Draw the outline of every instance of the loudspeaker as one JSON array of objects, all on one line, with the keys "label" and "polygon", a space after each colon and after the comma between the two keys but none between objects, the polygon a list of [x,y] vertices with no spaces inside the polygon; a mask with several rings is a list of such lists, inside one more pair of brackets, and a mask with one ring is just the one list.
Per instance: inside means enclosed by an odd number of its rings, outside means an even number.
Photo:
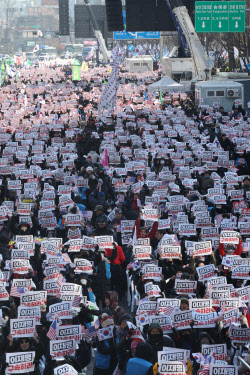
[{"label": "loudspeaker", "polygon": [[108,28],[108,31],[123,31],[124,29],[123,19],[122,12],[122,1],[120,0],[105,0],[106,8],[106,12]]},{"label": "loudspeaker", "polygon": [[156,20],[155,31],[176,31],[175,25],[169,9],[167,5],[166,0],[157,0],[156,15]]},{"label": "loudspeaker", "polygon": [[84,20],[86,13],[88,16],[88,10],[87,10],[85,5],[75,5],[75,37],[78,38],[88,38],[89,36],[89,28],[90,30],[89,22],[86,22],[85,18]]},{"label": "loudspeaker", "polygon": [[175,31],[176,29],[169,9],[167,5],[165,0],[126,0],[126,26],[127,31]]},{"label": "loudspeaker", "polygon": [[126,0],[126,31],[155,31],[156,15],[156,0]]},{"label": "loudspeaker", "polygon": [[69,35],[69,0],[59,0],[59,35],[65,35],[63,36]]}]

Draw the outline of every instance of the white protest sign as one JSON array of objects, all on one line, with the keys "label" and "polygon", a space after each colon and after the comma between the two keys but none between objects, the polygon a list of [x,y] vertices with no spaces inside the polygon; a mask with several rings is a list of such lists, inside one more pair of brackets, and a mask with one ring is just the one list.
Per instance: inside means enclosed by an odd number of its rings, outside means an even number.
[{"label": "white protest sign", "polygon": [[35,368],[34,364],[33,364],[35,357],[35,351],[31,351],[29,352],[22,352],[6,353],[6,361],[8,365],[6,372],[8,374],[13,374],[26,373],[33,372]]},{"label": "white protest sign", "polygon": [[10,333],[14,338],[29,337],[33,337],[36,330],[36,322],[34,318],[28,318],[24,319],[20,319],[22,320],[16,319],[10,319]]},{"label": "white protest sign", "polygon": [[50,343],[50,354],[52,358],[61,357],[63,357],[67,355],[74,355],[75,351],[75,347],[76,343],[74,339],[70,339],[68,340],[51,340]]},{"label": "white protest sign", "polygon": [[233,244],[238,244],[239,242],[239,234],[237,232],[233,231],[222,231],[220,237],[220,243]]},{"label": "white protest sign", "polygon": [[195,294],[195,291],[197,287],[197,281],[183,280],[175,279],[175,290],[176,294],[183,295]]},{"label": "white protest sign", "polygon": [[215,267],[214,264],[210,264],[201,267],[197,267],[196,270],[199,278],[200,279],[198,280],[203,282],[210,278],[215,276],[216,275],[215,271]]},{"label": "white protest sign", "polygon": [[197,256],[201,256],[210,255],[212,252],[212,245],[211,241],[204,241],[202,242],[195,242],[194,245],[194,249],[192,255]]}]

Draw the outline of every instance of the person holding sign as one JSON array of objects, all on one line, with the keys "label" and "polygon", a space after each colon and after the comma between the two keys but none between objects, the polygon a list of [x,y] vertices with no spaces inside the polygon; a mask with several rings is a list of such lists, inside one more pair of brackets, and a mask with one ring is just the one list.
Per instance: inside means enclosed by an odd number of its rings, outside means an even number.
[{"label": "person holding sign", "polygon": [[[135,226],[134,231],[136,231],[136,238],[149,238],[151,242],[155,236],[158,228],[158,221],[155,221],[153,224],[152,229],[148,232],[146,228],[142,226],[141,225],[141,219],[137,219],[135,222]],[[158,218],[159,220],[159,216],[158,214]],[[140,216],[142,215],[141,213]]]},{"label": "person holding sign", "polygon": [[38,375],[40,374],[39,367],[38,369],[40,359],[41,359],[45,352],[44,348],[40,341],[38,337],[38,335],[35,331],[34,336],[34,338],[25,337],[18,339],[16,343],[11,335],[10,334],[7,338],[8,340],[8,344],[6,348],[6,352],[9,353],[17,352],[24,353],[26,352],[35,351],[35,358],[34,362],[35,366],[35,370],[33,372],[29,372],[30,375]]},{"label": "person holding sign", "polygon": [[145,341],[150,344],[153,349],[153,363],[156,363],[158,360],[158,352],[163,350],[163,347],[170,347],[174,348],[175,346],[174,341],[167,335],[163,335],[163,331],[161,325],[158,323],[152,323],[149,325],[148,332],[148,339]]},{"label": "person holding sign", "polygon": [[237,245],[230,243],[225,244],[220,242],[219,245],[219,253],[222,258],[227,255],[239,255],[239,257],[242,253],[242,239],[240,235],[238,235],[239,239],[239,241],[238,245]]},{"label": "person holding sign", "polygon": [[[112,327],[113,333],[113,337],[106,339],[100,341],[97,337],[96,348],[97,346],[97,352],[94,370],[93,375],[108,375],[112,374],[115,369],[118,362],[117,352],[116,350],[116,346],[119,340],[118,337],[118,333],[116,328],[114,325],[114,321],[111,317],[106,314],[102,314],[100,324],[102,328],[106,328],[107,332],[109,327]],[[104,335],[106,334],[104,330]]]}]

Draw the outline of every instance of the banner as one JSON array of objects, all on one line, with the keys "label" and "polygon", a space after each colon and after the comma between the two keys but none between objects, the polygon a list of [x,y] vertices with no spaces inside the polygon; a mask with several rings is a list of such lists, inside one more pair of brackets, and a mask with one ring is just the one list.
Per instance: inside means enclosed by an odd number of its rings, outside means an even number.
[{"label": "banner", "polygon": [[84,326],[78,325],[57,325],[57,339],[60,340],[68,340],[73,339],[77,342],[78,342],[82,339],[83,331]]},{"label": "banner", "polygon": [[227,349],[226,344],[202,344],[202,346],[201,353],[206,356],[208,356],[212,353],[214,353],[214,357],[216,361],[219,360],[224,360],[227,355]]},{"label": "banner", "polygon": [[95,240],[97,244],[98,245],[100,246],[98,247],[109,248],[113,248],[113,243],[114,241],[113,236],[95,236]]},{"label": "banner", "polygon": [[168,315],[157,315],[153,316],[153,315],[148,317],[149,321],[149,324],[154,323],[159,323],[162,329],[163,333],[163,334],[172,333],[172,328],[173,326],[171,317]]},{"label": "banner", "polygon": [[180,259],[181,251],[181,247],[179,246],[161,246],[159,250],[159,254],[161,259]]},{"label": "banner", "polygon": [[237,232],[233,231],[222,231],[220,237],[220,243],[224,243],[229,244],[227,243],[234,244],[239,244],[239,234]]},{"label": "banner", "polygon": [[210,371],[209,375],[216,375],[220,374],[227,375],[238,375],[238,367],[236,366],[230,365],[214,364],[214,363],[210,365]]},{"label": "banner", "polygon": [[175,279],[175,290],[176,294],[183,295],[195,294],[195,290],[197,289],[197,281],[183,280],[181,280]]},{"label": "banner", "polygon": [[72,374],[78,375],[78,373],[71,365],[65,364],[60,366],[59,366],[55,368],[54,369],[54,375],[65,375],[63,374],[67,375],[69,374],[74,375]]},{"label": "banner", "polygon": [[210,255],[212,252],[212,245],[211,241],[205,241],[203,242],[195,242],[194,244],[194,248],[192,254],[194,256],[203,256]]},{"label": "banner", "polygon": [[166,362],[173,361],[177,361],[186,362],[187,360],[190,356],[190,350],[183,349],[179,349],[173,348],[165,347],[164,346],[163,351],[158,351],[158,363],[160,364]]},{"label": "banner", "polygon": [[194,328],[214,328],[216,323],[217,318],[217,314],[216,312],[204,313],[199,313],[195,311],[193,311]]},{"label": "banner", "polygon": [[184,310],[186,311],[176,312],[178,313],[173,313],[172,318],[173,326],[178,330],[187,329],[191,329],[190,323],[192,322],[193,318],[193,311],[191,310]]},{"label": "banner", "polygon": [[204,313],[202,314],[210,313],[212,310],[212,299],[189,299],[189,309],[192,310],[196,311],[198,313]]},{"label": "banner", "polygon": [[35,319],[35,325],[40,325],[41,313],[41,311],[39,307],[32,307],[18,306],[18,319],[29,319],[27,318]]},{"label": "banner", "polygon": [[144,314],[145,312],[149,315],[155,315],[157,311],[158,302],[156,301],[148,301],[144,302],[142,301],[138,304],[137,315]]},{"label": "banner", "polygon": [[33,351],[29,352],[22,352],[6,353],[6,361],[8,365],[7,369],[6,370],[6,374],[13,374],[26,373],[33,372],[35,368],[33,364],[35,357],[35,353],[36,352]]},{"label": "banner", "polygon": [[223,321],[222,319],[223,324],[223,328],[226,328],[230,326],[231,324],[240,325],[240,321],[239,310],[237,309],[232,309],[224,313],[223,314]]},{"label": "banner", "polygon": [[203,282],[210,278],[215,276],[216,275],[215,271],[215,267],[214,264],[210,264],[201,267],[197,267],[196,270],[199,278],[200,279],[198,280]]},{"label": "banner", "polygon": [[50,343],[50,354],[52,358],[63,357],[67,355],[74,355],[75,353],[75,344],[76,346],[75,340],[71,339],[69,340],[51,340]]},{"label": "banner", "polygon": [[136,244],[133,248],[134,258],[140,260],[146,259],[150,259],[151,257],[151,246],[138,246]]},{"label": "banner", "polygon": [[28,318],[30,319],[25,319],[21,320],[17,319],[10,319],[10,333],[14,338],[29,337],[33,337],[36,330],[36,326],[35,328],[36,323],[34,318]]},{"label": "banner", "polygon": [[229,329],[228,333],[230,338],[232,342],[237,343],[245,343],[250,341],[250,328],[243,328],[239,326],[232,324]]},{"label": "banner", "polygon": [[79,81],[81,80],[80,71],[80,66],[72,66],[72,81]]},{"label": "banner", "polygon": [[50,315],[49,316],[49,320],[52,321],[56,318],[65,319],[71,319],[73,318],[72,313],[72,303],[66,302],[60,302],[62,303],[57,303],[53,305],[49,306],[49,311]]},{"label": "banner", "polygon": [[159,363],[159,371],[160,375],[164,374],[171,375],[186,375],[185,367],[183,363],[175,361],[165,362],[167,361],[163,361]]},{"label": "banner", "polygon": [[46,303],[47,299],[47,293],[46,291],[42,291],[34,292],[36,291],[33,291],[23,294],[20,295],[20,305],[28,306],[32,307],[36,306],[40,306],[41,304]]},{"label": "banner", "polygon": [[89,260],[83,259],[74,258],[74,263],[75,267],[74,272],[76,273],[80,273],[93,274],[93,270],[92,265]]},{"label": "banner", "polygon": [[143,276],[144,274],[144,279],[152,279],[156,282],[158,282],[162,280],[162,268],[155,265],[144,265],[142,272]]},{"label": "banner", "polygon": [[158,310],[160,314],[166,314],[170,315],[174,310],[176,308],[180,308],[180,300],[178,299],[160,298],[158,300]]}]

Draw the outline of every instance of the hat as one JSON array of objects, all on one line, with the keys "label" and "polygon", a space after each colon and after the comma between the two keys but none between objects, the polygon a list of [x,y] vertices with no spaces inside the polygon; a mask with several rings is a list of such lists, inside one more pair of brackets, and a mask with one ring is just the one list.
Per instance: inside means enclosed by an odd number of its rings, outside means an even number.
[{"label": "hat", "polygon": [[90,165],[89,168],[88,166],[86,170],[89,171],[93,171],[93,169]]},{"label": "hat", "polygon": [[127,321],[125,322],[129,321],[132,322],[133,319],[132,318],[128,313],[126,313],[122,315],[119,319],[118,324],[120,325],[122,321]]},{"label": "hat", "polygon": [[132,341],[131,345],[131,349],[135,349],[138,343],[142,341],[138,339],[136,339]]},{"label": "hat", "polygon": [[103,247],[99,247],[98,252],[102,252],[106,254],[105,248]]},{"label": "hat", "polygon": [[242,158],[241,157],[238,161],[238,164],[245,164],[245,160]]},{"label": "hat", "polygon": [[114,325],[114,321],[112,317],[111,316],[107,316],[109,315],[105,313],[103,315],[102,313],[102,318],[100,323],[103,328],[105,328],[111,325]]},{"label": "hat", "polygon": [[106,224],[107,223],[105,219],[106,218],[101,218],[98,220],[98,224]]},{"label": "hat", "polygon": [[103,206],[101,205],[96,205],[96,206],[94,210],[94,211],[101,210],[103,211]]},{"label": "hat", "polygon": [[181,298],[180,302],[182,303],[189,304],[189,302],[187,298]]},{"label": "hat", "polygon": [[119,208],[115,210],[115,213],[119,213],[122,214],[122,209]]}]

